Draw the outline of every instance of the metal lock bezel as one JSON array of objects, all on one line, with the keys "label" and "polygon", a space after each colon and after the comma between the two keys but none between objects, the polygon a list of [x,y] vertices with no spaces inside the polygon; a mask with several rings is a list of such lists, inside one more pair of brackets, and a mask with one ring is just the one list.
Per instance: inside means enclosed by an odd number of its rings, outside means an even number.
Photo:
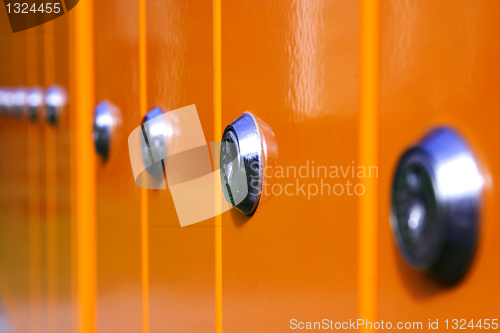
[{"label": "metal lock bezel", "polygon": [[[262,141],[262,134],[257,120],[250,112],[246,112],[225,128],[221,142],[220,166],[221,180],[224,195],[227,201],[244,214],[251,215],[255,212],[259,204],[261,198],[263,181],[264,155]],[[236,168],[243,168],[245,171],[237,174],[244,174],[245,184],[243,179],[237,179],[238,182],[237,187],[242,186],[246,186],[247,191],[243,188],[241,192],[247,194],[243,197],[234,197],[229,189],[234,189],[234,185],[230,185],[231,180],[227,179],[225,161],[226,157],[223,150],[227,148],[232,141],[236,141],[237,153],[237,159],[231,157],[230,160],[236,161]]]},{"label": "metal lock bezel", "polygon": [[10,89],[6,88],[0,88],[0,112],[5,115],[7,116],[11,114],[12,112],[12,103],[11,96],[12,94]]},{"label": "metal lock bezel", "polygon": [[[406,262],[417,270],[423,270],[431,272],[442,281],[448,283],[453,283],[459,280],[465,273],[473,258],[477,242],[483,181],[479,166],[470,148],[457,132],[447,127],[441,127],[432,131],[422,140],[405,152],[400,159],[393,178],[390,221],[392,232],[399,250]],[[415,251],[409,243],[403,223],[410,223],[410,219],[402,221],[398,213],[404,209],[400,209],[400,203],[413,196],[407,193],[402,195],[401,188],[399,181],[404,181],[405,171],[413,167],[420,170],[429,177],[432,189],[435,208],[430,210],[431,216],[426,222],[432,231],[421,243],[429,247],[423,256],[416,255]]]},{"label": "metal lock bezel", "polygon": [[44,101],[45,101],[45,113],[46,111],[45,117],[47,121],[53,125],[57,125],[58,119],[61,113],[66,105],[67,101],[67,94],[64,88],[60,86],[56,85],[52,85],[46,89]]},{"label": "metal lock bezel", "polygon": [[28,115],[29,119],[33,121],[37,121],[42,114],[44,105],[44,94],[42,88],[35,86],[37,87],[32,87],[28,89],[27,94],[26,100]]},{"label": "metal lock bezel", "polygon": [[[150,164],[147,162],[158,160],[153,157],[161,157],[165,158],[167,154],[169,134],[173,132],[162,116],[164,114],[164,110],[160,107],[156,106],[145,115],[141,123],[144,140],[141,140],[142,147],[141,148],[142,157],[145,164]],[[164,168],[164,161],[163,159],[153,163],[146,168],[147,172],[155,179],[158,181],[165,179]]]},{"label": "metal lock bezel", "polygon": [[120,118],[119,109],[115,105],[108,101],[103,101],[96,106],[94,111],[93,128],[93,134],[92,132],[94,146],[98,155],[105,161],[109,158],[113,134],[117,125],[119,124]]},{"label": "metal lock bezel", "polygon": [[11,90],[11,112],[13,116],[17,118],[21,118],[25,116],[27,113],[27,92],[25,88],[21,86],[15,88]]}]

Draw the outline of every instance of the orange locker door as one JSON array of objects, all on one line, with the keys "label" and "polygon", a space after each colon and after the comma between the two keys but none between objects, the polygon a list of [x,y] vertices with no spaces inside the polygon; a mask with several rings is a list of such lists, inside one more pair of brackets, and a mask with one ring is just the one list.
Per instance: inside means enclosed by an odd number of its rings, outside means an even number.
[{"label": "orange locker door", "polygon": [[[7,108],[6,110],[7,96],[5,94],[2,98],[0,121],[1,130],[0,135],[0,152],[2,156],[0,163],[0,224],[3,229],[8,218],[9,197],[8,184],[8,160],[4,157],[8,149],[9,117]],[[11,65],[12,59],[12,43],[11,30],[8,19],[7,14],[2,11],[0,22],[0,51],[4,55],[3,60],[0,64],[0,88],[7,94],[12,83],[12,69]],[[4,292],[5,290],[4,280],[6,272],[4,268],[0,270],[2,300],[2,304],[6,303]],[[4,267],[4,256],[2,255],[2,262],[1,266]],[[0,253],[5,254],[3,247]],[[1,235],[5,235],[2,231]]]},{"label": "orange locker door", "polygon": [[[29,287],[30,297],[30,325],[33,331],[38,332],[47,331],[47,314],[46,293],[47,287],[46,254],[47,226],[46,222],[45,161],[45,122],[41,119],[34,120],[29,118],[26,109],[20,120],[27,129],[26,135],[27,145],[28,180],[28,205],[29,227],[29,267],[28,265],[30,283]],[[26,31],[26,92],[35,87],[41,87],[44,83],[45,69],[43,65],[44,57],[44,32],[42,27],[35,27]],[[25,99],[28,101],[28,94]]]},{"label": "orange locker door", "polygon": [[[0,51],[4,55],[3,60],[0,64],[0,86],[2,97],[0,108],[0,155],[1,153],[3,158],[8,143],[6,135],[8,118],[6,106],[7,100],[6,102],[7,95],[2,94],[8,94],[8,89],[11,84],[11,75],[12,77],[10,62],[11,64],[11,31],[7,16],[1,13],[0,28],[1,33],[0,38]],[[8,194],[5,182],[7,180],[7,176],[4,171],[6,167],[7,162],[5,158],[0,159],[0,221],[4,221],[6,217],[6,211],[8,204]]]},{"label": "orange locker door", "polygon": [[70,83],[70,69],[71,55],[70,48],[72,40],[70,23],[74,20],[69,14],[43,25],[45,50],[44,55],[45,77],[45,89],[55,85],[62,88],[66,95],[67,101],[65,105],[57,116],[56,123],[51,123],[46,117],[43,121],[45,125],[45,164],[47,235],[47,281],[48,331],[53,332],[71,332],[76,321],[74,317],[75,306],[73,305],[72,290],[74,278],[75,256],[73,236],[75,221],[71,219],[71,206],[74,199],[74,193],[71,182],[71,150],[71,134],[74,130],[71,126],[74,116],[73,92]]},{"label": "orange locker door", "polygon": [[[210,219],[187,227],[180,227],[170,191],[166,190],[148,190],[149,210],[149,308],[150,332],[215,332],[214,248],[214,220]],[[147,105],[148,111],[157,105],[167,111],[190,105],[195,104],[201,121],[206,141],[213,141],[213,55],[212,2],[180,1],[164,2],[146,1],[147,60]],[[195,201],[192,209],[196,209]]]},{"label": "orange locker door", "polygon": [[140,105],[138,81],[139,75],[139,1],[117,2],[105,2],[95,1],[94,5],[95,43],[95,105],[104,101],[112,103],[120,112],[113,120],[116,124],[111,135],[108,159],[96,155],[96,219],[97,265],[97,332],[140,332],[142,328],[141,257],[140,189],[134,184],[128,151],[128,135],[139,123],[140,116],[139,109]]},{"label": "orange locker door", "polygon": [[[442,1],[437,2],[382,2],[380,15],[381,25],[380,182],[380,223],[379,318],[394,323],[399,321],[422,322],[425,330],[429,320],[439,320],[439,329],[445,330],[447,318],[451,326],[453,319],[464,320],[469,324],[472,318],[477,325],[479,319],[493,319],[498,317],[498,283],[500,272],[497,262],[500,251],[500,245],[496,238],[499,234],[498,214],[495,209],[500,203],[498,192],[493,187],[495,179],[500,177],[499,142],[498,130],[500,99],[498,92],[500,65],[498,61],[500,50],[498,39],[500,3],[488,1]],[[392,179],[399,157],[408,146],[418,140],[431,128],[442,124],[451,126],[461,134],[473,149],[483,169],[485,183],[478,249],[471,267],[463,279],[455,285],[446,287],[437,283],[427,275],[412,269],[404,262],[394,243],[389,224],[389,215]]]},{"label": "orange locker door", "polygon": [[[5,173],[6,177],[5,185],[8,204],[2,224],[2,234],[5,238],[3,242],[3,264],[2,269],[4,289],[9,295],[6,301],[17,318],[12,318],[15,322],[16,328],[22,331],[35,328],[29,325],[32,318],[30,311],[30,273],[29,269],[30,257],[30,228],[29,212],[28,151],[27,128],[26,122],[18,117],[10,116],[6,121],[7,130],[4,135],[8,138],[8,144],[4,153],[9,158],[5,162]],[[20,87],[26,85],[26,32],[11,35],[11,69],[12,77],[10,87]]]},{"label": "orange locker door", "polygon": [[[229,332],[283,332],[307,326],[307,322],[321,322],[324,318],[342,322],[356,317],[358,312],[358,197],[354,192],[354,186],[362,182],[357,176],[358,159],[359,3],[350,1],[322,2],[317,1],[269,2],[226,2],[222,6],[222,129],[245,111],[250,111],[270,126],[275,134],[278,148],[278,167],[267,171],[276,183],[266,190],[276,195],[262,207],[250,218],[233,209],[222,216],[222,298],[223,330]],[[356,167],[354,178],[351,170]]]},{"label": "orange locker door", "polygon": [[[0,120],[1,132],[1,157],[0,186],[0,242],[1,246],[0,257],[1,266],[0,273],[0,300],[7,329],[12,328],[22,331],[27,329],[28,319],[27,307],[21,305],[27,300],[21,293],[24,282],[16,284],[15,274],[11,271],[14,261],[12,251],[19,237],[20,226],[15,223],[15,206],[11,201],[17,196],[15,192],[14,169],[11,159],[7,158],[12,151],[12,138],[15,132],[12,127],[15,122],[10,115],[3,113]],[[14,40],[6,13],[2,11],[0,15],[0,46],[3,56],[0,65],[0,88],[9,90],[13,84],[14,75],[13,60],[13,50]],[[20,258],[22,262],[26,262],[27,255],[25,247]],[[27,246],[27,239],[23,235],[20,246]],[[15,237],[15,241],[11,242],[11,237]],[[26,229],[26,220],[23,224]]]}]

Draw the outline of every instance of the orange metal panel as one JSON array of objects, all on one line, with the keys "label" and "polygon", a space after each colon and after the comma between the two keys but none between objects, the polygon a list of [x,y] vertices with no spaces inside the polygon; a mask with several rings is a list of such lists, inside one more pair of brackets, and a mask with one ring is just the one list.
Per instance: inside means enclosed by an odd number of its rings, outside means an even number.
[{"label": "orange metal panel", "polygon": [[[74,324],[72,297],[72,268],[75,262],[75,254],[73,250],[72,233],[75,221],[71,220],[71,201],[74,196],[74,192],[71,186],[71,158],[70,123],[74,114],[74,104],[70,98],[68,103],[59,116],[56,127],[47,123],[45,127],[46,149],[46,204],[48,229],[47,234],[47,303],[50,316],[48,320],[48,331],[53,332],[70,332]],[[45,65],[45,87],[56,84],[64,88],[70,97],[73,93],[70,88],[70,19],[67,14],[55,20],[44,24]]]},{"label": "orange metal panel", "polygon": [[77,269],[76,290],[78,325],[78,331],[88,333],[95,332],[96,328],[96,209],[95,201],[96,187],[96,167],[95,155],[92,142],[92,132],[91,121],[95,104],[94,41],[94,0],[89,0],[79,3],[74,11],[73,24],[71,36],[75,38],[74,48],[70,53],[74,58],[74,67],[70,65],[70,70],[74,75],[73,88],[74,86],[75,117],[72,121],[73,137],[72,146],[75,151],[72,159],[75,163],[73,168],[75,192],[74,211],[76,222],[76,263]]},{"label": "orange metal panel", "polygon": [[[140,194],[141,214],[140,218],[141,232],[141,268],[142,290],[142,311],[143,333],[149,333],[149,235],[148,226],[149,222],[148,193],[147,189],[141,187]],[[139,18],[139,79],[139,114],[141,121],[147,112],[147,51],[146,46],[147,42],[146,25],[146,0],[139,0],[139,10],[138,14]]]},{"label": "orange metal panel", "polygon": [[[213,87],[214,93],[214,124],[213,138],[214,142],[218,142],[222,136],[222,112],[221,108],[222,98],[222,19],[221,12],[222,8],[221,0],[215,0],[213,11],[213,24],[214,72],[214,83]],[[215,230],[214,228],[215,268],[215,329],[216,333],[222,333],[223,328],[222,319],[223,321],[222,304],[222,215],[217,215],[214,219]],[[215,203],[216,207],[220,207],[222,203],[221,193],[222,188],[215,184]],[[216,165],[215,156],[212,155],[212,162]]]},{"label": "orange metal panel", "polygon": [[[19,119],[27,129],[27,152],[28,174],[28,205],[29,227],[29,255],[30,301],[30,331],[39,332],[46,330],[47,307],[45,302],[46,278],[46,244],[45,193],[45,150],[43,126],[43,121],[29,121],[25,114]],[[35,27],[26,31],[26,88],[42,85],[44,80],[43,54],[43,29]]]},{"label": "orange metal panel", "polygon": [[[213,2],[140,0],[120,3],[84,1],[71,13],[40,27],[12,35],[3,15],[0,27],[0,49],[5,56],[0,63],[0,86],[43,85],[59,84],[68,90],[71,100],[56,127],[9,117],[0,118],[0,297],[13,324],[19,332],[69,332],[79,322],[79,332],[154,332],[173,331],[214,332],[288,332],[292,318],[302,322],[323,320],[346,321],[360,317],[394,322],[439,320],[495,318],[499,292],[495,286],[500,276],[496,263],[500,248],[495,238],[500,232],[494,208],[500,203],[493,179],[500,176],[498,120],[500,68],[498,39],[500,4],[490,1],[382,2],[380,9],[381,37],[379,45],[377,13],[377,1],[353,1],[231,2]],[[194,103],[197,107],[207,141],[219,140],[223,127],[248,110],[270,125],[276,135],[283,178],[274,178],[279,193],[249,218],[233,210],[219,217],[181,229],[169,190],[142,190],[134,184],[130,173],[127,138],[146,110],[158,105],[169,111]],[[448,124],[459,130],[472,145],[482,165],[487,179],[479,247],[473,266],[463,281],[452,287],[443,287],[405,265],[394,244],[388,221],[392,175],[401,152],[434,125]],[[114,133],[109,160],[96,159],[91,139],[92,108],[104,99],[121,109],[121,123]],[[361,179],[345,169],[378,165],[380,179],[379,204],[377,209],[377,179]],[[319,167],[344,169],[335,177],[318,177]],[[341,186],[343,194],[320,194],[324,183]],[[380,119],[378,115],[378,50],[380,45]],[[354,195],[355,184],[365,184],[365,197]],[[284,192],[288,184],[293,188],[292,195]]]},{"label": "orange metal panel", "polygon": [[97,270],[97,332],[141,332],[142,328],[141,248],[140,201],[140,188],[135,185],[130,167],[130,160],[128,152],[128,134],[140,124],[138,83],[139,73],[139,1],[115,2],[98,2],[94,5],[95,37],[95,80],[96,105],[106,99],[120,109],[121,121],[112,136],[109,157],[106,162],[97,156],[96,194]]},{"label": "orange metal panel", "polygon": [[[0,224],[3,229],[8,218],[9,202],[9,192],[6,190],[9,177],[8,171],[9,165],[8,159],[5,157],[8,150],[9,120],[7,115],[2,114],[0,118],[0,151],[1,155],[0,164],[0,180],[1,184],[0,193]],[[6,12],[0,11],[0,51],[4,55],[0,64],[0,87],[3,89],[7,89],[11,87],[12,83],[12,40],[11,29]],[[1,258],[1,267],[0,272],[3,277],[6,273],[4,267],[4,259],[3,254],[6,252],[2,249],[0,252]],[[6,298],[3,294],[6,286],[2,285],[3,281],[1,284],[2,299]]]},{"label": "orange metal panel", "polygon": [[[379,148],[379,70],[380,59],[379,40],[380,36],[379,13],[379,0],[362,0],[360,11],[360,51],[359,118],[360,122],[359,131],[360,140],[359,144],[359,156],[360,164],[366,166],[378,166]],[[362,178],[362,183],[366,190],[359,202],[359,236],[358,240],[359,246],[359,307],[358,318],[368,321],[375,321],[377,317],[377,296],[378,286],[377,276],[378,204],[378,173],[376,177]],[[369,331],[366,327],[359,331]]]},{"label": "orange metal panel", "polygon": [[[148,190],[149,210],[149,295],[150,332],[179,331],[188,332],[213,332],[215,328],[214,247],[214,223],[212,219],[190,226],[181,228],[177,217],[169,190]],[[147,66],[148,99],[147,104],[148,109],[158,105],[169,111],[192,104],[196,105],[207,142],[213,139],[213,64],[212,45],[213,39],[212,2],[183,1],[161,2],[148,0],[146,4]],[[194,201],[192,209],[197,209]]]},{"label": "orange metal panel", "polygon": [[[358,155],[359,23],[359,3],[350,1],[323,2],[317,1],[267,2],[222,2],[222,122],[225,126],[245,111],[250,111],[267,123],[275,133],[279,152],[278,165],[290,170],[289,177],[276,179],[276,194],[289,184],[288,191],[292,195],[278,194],[250,218],[233,209],[222,216],[222,299],[224,332],[282,332],[290,330],[292,318],[298,321],[320,321],[326,317],[338,322],[356,318],[358,311],[358,196],[347,194],[347,182],[357,185],[361,181],[349,174],[344,178],[324,178],[323,182],[331,185],[342,184],[345,193],[338,196],[324,192],[308,198],[307,189],[321,186],[320,178],[311,176],[312,166],[320,166],[345,168],[359,165]],[[292,168],[309,170],[309,178],[294,177]]]},{"label": "orange metal panel", "polygon": [[[8,325],[20,332],[28,332],[29,317],[28,296],[28,281],[26,275],[26,267],[17,265],[27,265],[28,257],[27,218],[22,219],[17,224],[16,217],[21,205],[13,200],[19,200],[19,192],[16,192],[16,168],[24,169],[26,165],[13,155],[14,149],[22,149],[14,140],[19,130],[14,128],[17,122],[9,116],[2,115],[0,120],[1,134],[0,184],[0,248],[0,290],[1,304]],[[13,52],[14,43],[21,47],[19,39],[25,37],[18,37],[14,40],[6,13],[0,10],[0,48],[3,56],[0,65],[0,86],[4,88],[12,88],[15,76],[17,81],[22,79],[13,73],[19,68],[14,66],[14,57],[17,56]],[[12,252],[18,248],[22,249],[18,257],[13,257]],[[15,62],[17,66],[22,66],[22,62]],[[22,162],[19,166],[11,162]],[[24,153],[21,150],[18,154],[22,157]]]},{"label": "orange metal panel", "polygon": [[[500,203],[500,197],[494,187],[494,180],[500,177],[499,142],[498,132],[500,97],[498,90],[500,74],[498,32],[500,25],[500,3],[491,1],[454,1],[420,2],[381,2],[381,47],[380,196],[379,317],[384,320],[399,321],[422,321],[425,326],[429,320],[440,319],[439,328],[445,329],[444,320],[461,319],[474,320],[498,318],[498,306],[500,269],[497,264],[500,244],[496,238],[500,233],[497,208]],[[417,140],[432,127],[441,124],[451,125],[464,136],[474,149],[483,167],[487,182],[482,213],[479,247],[471,269],[462,281],[453,287],[445,288],[408,267],[403,261],[394,244],[388,222],[392,176],[399,156],[407,146]]]},{"label": "orange metal panel", "polygon": [[[29,265],[30,261],[29,240],[29,202],[28,191],[29,187],[28,180],[27,127],[24,121],[10,117],[7,135],[9,144],[6,153],[9,158],[7,165],[6,175],[8,175],[8,181],[6,185],[9,202],[5,227],[2,234],[8,236],[5,240],[4,247],[5,259],[4,266],[7,289],[11,291],[19,314],[23,317],[23,329],[34,329],[30,324],[31,317],[30,308],[30,292]],[[26,82],[26,32],[11,35],[12,77],[11,86],[25,86]]]}]

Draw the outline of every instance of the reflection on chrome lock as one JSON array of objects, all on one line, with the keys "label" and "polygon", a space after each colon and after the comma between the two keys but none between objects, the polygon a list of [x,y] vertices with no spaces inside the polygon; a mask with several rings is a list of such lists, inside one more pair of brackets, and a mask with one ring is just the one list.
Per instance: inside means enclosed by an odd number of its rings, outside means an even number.
[{"label": "reflection on chrome lock", "polygon": [[290,329],[320,330],[322,329],[329,330],[357,330],[361,329],[370,330],[377,329],[419,330],[460,329],[498,329],[498,319],[472,319],[468,320],[464,319],[447,319],[443,321],[431,319],[428,319],[427,323],[419,321],[393,322],[383,320],[374,322],[363,319],[344,321],[336,321],[329,319],[324,319],[320,321],[299,321],[296,319],[290,319]]}]

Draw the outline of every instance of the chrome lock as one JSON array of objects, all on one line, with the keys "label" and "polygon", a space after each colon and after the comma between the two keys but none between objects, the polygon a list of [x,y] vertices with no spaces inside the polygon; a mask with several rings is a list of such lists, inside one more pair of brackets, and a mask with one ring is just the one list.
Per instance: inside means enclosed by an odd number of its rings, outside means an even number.
[{"label": "chrome lock", "polygon": [[27,95],[26,90],[22,87],[16,87],[18,88],[14,88],[11,92],[11,101],[12,111],[13,115],[17,117],[21,117],[25,115],[26,114],[27,106],[26,101],[27,103]]},{"label": "chrome lock", "polygon": [[393,181],[391,223],[394,238],[401,254],[407,263],[416,269],[430,272],[442,282],[453,283],[459,280],[465,273],[472,260],[478,238],[479,218],[483,178],[477,163],[468,145],[453,129],[442,127],[433,131],[422,140],[405,152],[400,159]]},{"label": "chrome lock", "polygon": [[11,91],[8,89],[1,88],[3,89],[0,89],[0,112],[5,115],[8,115],[11,111],[12,104],[11,97]]},{"label": "chrome lock", "polygon": [[28,114],[29,118],[33,121],[36,121],[41,113],[44,103],[44,98],[42,89],[38,87],[33,87],[29,89],[28,90],[26,100],[27,105],[28,109]]},{"label": "chrome lock", "polygon": [[119,109],[111,103],[106,101],[104,101],[96,106],[94,114],[93,131],[93,140],[96,151],[105,162],[108,159],[113,133],[116,127],[120,122],[120,118]]},{"label": "chrome lock", "polygon": [[67,101],[67,95],[65,90],[61,87],[57,85],[53,85],[46,89],[45,95],[46,115],[46,119],[53,125],[57,124],[58,118],[60,114],[65,106]]},{"label": "chrome lock", "polygon": [[172,133],[172,129],[162,116],[164,113],[161,107],[156,106],[143,117],[142,126],[144,140],[141,141],[141,151],[143,160],[146,165],[150,161],[159,161],[150,165],[146,169],[150,175],[152,175],[155,179],[160,180],[164,178],[164,171],[163,160],[167,155],[167,150],[168,136]]},{"label": "chrome lock", "polygon": [[[268,126],[249,112],[245,112],[225,128],[221,142],[220,163],[221,183],[224,195],[227,201],[243,213],[247,215],[252,215],[256,210],[261,200],[264,178],[263,170],[267,152],[265,148],[263,128],[267,128],[274,141],[274,135]],[[270,146],[276,143],[269,142]]]}]

